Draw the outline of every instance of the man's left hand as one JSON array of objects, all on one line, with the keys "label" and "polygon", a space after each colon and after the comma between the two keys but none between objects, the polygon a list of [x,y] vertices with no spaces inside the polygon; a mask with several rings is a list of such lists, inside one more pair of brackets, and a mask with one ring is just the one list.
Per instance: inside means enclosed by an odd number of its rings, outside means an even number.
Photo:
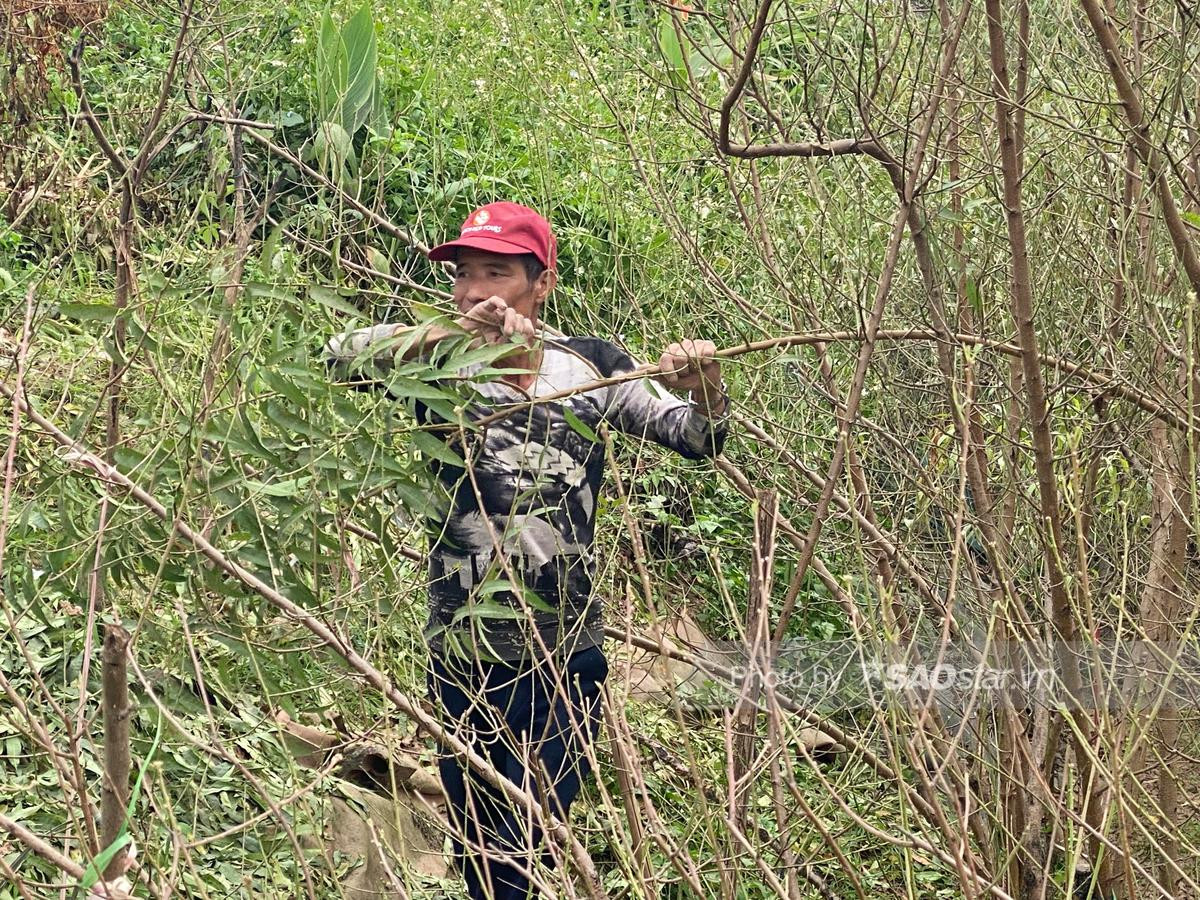
[{"label": "man's left hand", "polygon": [[712,341],[689,339],[669,345],[658,361],[663,374],[658,378],[666,387],[679,390],[690,390],[695,401],[713,412],[720,412],[724,404],[721,392],[720,361],[715,358],[716,346]]}]

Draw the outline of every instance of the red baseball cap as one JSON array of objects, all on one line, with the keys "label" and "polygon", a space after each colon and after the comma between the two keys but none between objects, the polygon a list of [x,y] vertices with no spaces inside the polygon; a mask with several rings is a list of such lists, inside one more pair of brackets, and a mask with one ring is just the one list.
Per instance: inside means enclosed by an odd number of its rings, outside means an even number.
[{"label": "red baseball cap", "polygon": [[450,261],[455,259],[457,249],[465,247],[503,254],[519,254],[532,253],[549,269],[555,269],[557,253],[556,239],[547,220],[532,209],[512,202],[502,201],[485,205],[472,212],[463,224],[459,238],[436,246],[429,253],[429,259],[436,261]]}]

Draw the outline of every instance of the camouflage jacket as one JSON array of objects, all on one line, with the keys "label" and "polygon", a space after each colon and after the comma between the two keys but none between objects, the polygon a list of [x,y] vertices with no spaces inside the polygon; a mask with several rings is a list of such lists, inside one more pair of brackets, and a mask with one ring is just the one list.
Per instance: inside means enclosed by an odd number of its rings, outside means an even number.
[{"label": "camouflage jacket", "polygon": [[[726,437],[728,410],[712,420],[675,395],[656,396],[643,378],[590,390],[557,400],[529,403],[540,397],[635,369],[633,359],[615,344],[593,336],[546,339],[538,377],[528,394],[498,380],[470,381],[483,365],[469,365],[460,372],[476,393],[468,412],[473,419],[508,408],[512,411],[469,434],[467,446],[455,445],[467,468],[435,460],[432,465],[448,500],[444,513],[431,523],[429,563],[429,623],[426,633],[432,652],[447,653],[457,649],[510,663],[549,650],[565,653],[603,644],[601,603],[592,596],[596,502],[605,469],[604,445],[594,439],[605,423],[636,437],[652,440],[692,460],[719,455]],[[333,338],[325,348],[326,358],[338,380],[362,381],[364,377],[351,371],[350,362],[391,333],[392,325],[358,329]],[[422,423],[442,422],[426,405],[417,400],[415,412]]]}]

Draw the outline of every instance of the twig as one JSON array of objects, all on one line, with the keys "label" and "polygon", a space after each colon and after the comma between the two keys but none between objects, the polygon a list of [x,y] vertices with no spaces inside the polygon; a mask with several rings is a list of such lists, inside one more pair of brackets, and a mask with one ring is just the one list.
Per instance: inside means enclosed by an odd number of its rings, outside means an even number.
[{"label": "twig", "polygon": [[825,478],[825,484],[818,499],[799,559],[795,565],[785,598],[775,624],[773,639],[778,643],[786,633],[806,575],[828,516],[833,493],[840,478],[865,386],[870,364],[873,357],[894,274],[899,261],[899,252],[912,200],[903,200],[896,211],[882,270],[876,286],[870,314],[865,325],[849,393],[842,408],[838,412],[838,432],[833,454]]},{"label": "twig", "polygon": [[428,254],[430,247],[413,237],[411,233],[373,210],[342,189],[322,173],[308,165],[286,148],[275,143],[251,127],[247,127],[245,134],[265,149],[299,169],[303,173],[336,193],[349,205],[384,231],[401,240],[423,253]]},{"label": "twig", "polygon": [[1192,241],[1166,178],[1161,151],[1154,143],[1140,94],[1128,74],[1113,30],[1105,12],[1095,0],[1081,0],[1083,6],[1110,71],[1112,79],[1125,111],[1128,124],[1133,133],[1135,149],[1142,160],[1157,197],[1176,257],[1190,283],[1193,292],[1200,297],[1200,258]]},{"label": "twig", "polygon": [[29,830],[19,823],[0,812],[0,827],[6,831],[28,848],[56,866],[65,873],[77,879],[81,879],[85,873],[84,867],[68,857],[56,848]]},{"label": "twig", "polygon": [[769,157],[787,157],[814,158],[861,154],[871,157],[888,166],[896,166],[895,161],[874,138],[847,138],[824,142],[785,142],[761,144],[733,145],[730,140],[730,127],[733,110],[746,88],[768,21],[773,0],[762,0],[746,48],[743,52],[742,64],[720,107],[718,130],[718,148],[722,153],[739,158],[750,159]]},{"label": "twig", "polygon": [[[138,149],[132,161],[127,161],[112,145],[97,120],[82,81],[81,64],[85,35],[81,35],[69,59],[72,83],[84,117],[120,183],[120,203],[115,238],[115,280],[112,342],[115,350],[110,361],[108,379],[101,392],[101,403],[107,394],[108,403],[104,451],[107,464],[113,463],[120,442],[123,376],[131,361],[126,358],[126,311],[137,286],[133,254],[138,195],[143,175],[163,144],[156,147],[155,142],[189,29],[195,0],[186,0],[168,67],[160,83],[156,105],[144,127]],[[102,846],[110,846],[124,823],[129,787],[128,707],[125,655],[129,637],[119,625],[110,626],[105,638],[102,706],[104,710],[104,782],[102,786]],[[94,554],[89,576],[88,604],[76,723],[69,736],[73,756],[79,757],[79,743],[85,733],[85,712],[96,617],[106,604],[106,569],[103,553],[110,512],[110,499],[106,494],[101,503]],[[117,873],[124,856],[120,854],[109,863],[108,872]]]},{"label": "twig", "polygon": [[129,168],[129,163],[112,145],[100,124],[92,108],[86,91],[82,83],[80,66],[86,35],[86,31],[80,37],[67,59],[71,73],[73,88],[80,104],[80,111],[86,123],[96,139],[104,155],[109,161],[118,177],[125,178]]},{"label": "twig", "polygon": [[155,107],[143,130],[137,155],[132,163],[130,176],[135,184],[140,181],[145,169],[154,159],[154,142],[169,96],[174,85],[176,72],[190,24],[195,0],[186,0],[177,31],[176,39],[168,65],[161,81],[159,93]]}]

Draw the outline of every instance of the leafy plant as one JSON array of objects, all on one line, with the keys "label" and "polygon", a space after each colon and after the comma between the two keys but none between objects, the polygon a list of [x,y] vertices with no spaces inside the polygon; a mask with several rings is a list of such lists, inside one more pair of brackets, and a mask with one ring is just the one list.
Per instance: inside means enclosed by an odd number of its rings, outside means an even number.
[{"label": "leafy plant", "polygon": [[362,129],[382,120],[383,103],[378,74],[375,26],[371,3],[367,0],[340,28],[336,25],[328,7],[321,16],[315,62],[315,76],[319,121],[314,143],[315,151],[324,168],[336,177],[346,165],[357,169],[356,139]]}]

